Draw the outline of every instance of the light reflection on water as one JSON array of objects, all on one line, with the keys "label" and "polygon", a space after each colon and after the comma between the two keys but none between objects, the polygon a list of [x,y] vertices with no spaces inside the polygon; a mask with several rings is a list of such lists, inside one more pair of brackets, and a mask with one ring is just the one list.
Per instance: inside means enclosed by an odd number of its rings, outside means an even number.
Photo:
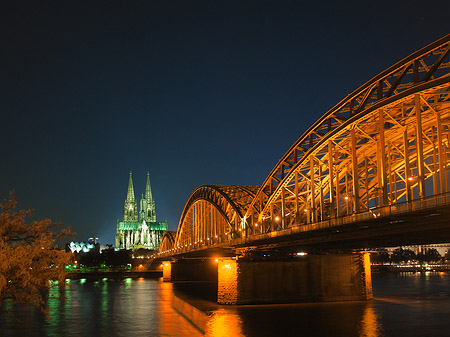
[{"label": "light reflection on water", "polygon": [[214,313],[211,319],[206,335],[211,336],[362,336],[382,336],[382,330],[376,313],[371,302],[347,302],[343,303],[294,304],[259,306],[246,306],[235,308],[228,308],[219,310],[218,314]]},{"label": "light reflection on water", "polygon": [[[204,310],[189,318],[192,320],[204,319],[203,329],[206,336],[220,337],[225,336],[347,336],[370,337],[393,336],[447,336],[450,329],[450,276],[446,273],[372,275],[375,299],[367,302],[355,302],[243,306],[219,306],[213,303],[191,297],[189,301]],[[10,311],[21,320],[21,324],[8,315],[0,314],[0,336],[81,336],[85,335],[102,336],[201,336],[200,331],[194,328],[174,307],[174,291],[172,283],[164,283],[159,280],[139,279],[112,280],[102,279],[95,281],[83,279],[71,281],[66,285],[62,300],[57,299],[58,289],[52,290],[48,300],[51,318],[47,319],[35,309],[14,305],[8,300],[1,307]],[[183,304],[182,312],[186,318],[192,310],[189,304]]]},{"label": "light reflection on water", "polygon": [[371,303],[365,307],[362,317],[360,325],[359,334],[360,336],[369,337],[376,337],[382,335],[382,330],[380,322],[378,317]]},{"label": "light reflection on water", "polygon": [[237,313],[232,310],[228,310],[221,308],[222,309],[215,310],[210,317],[207,327],[206,332],[207,335],[217,337],[239,336],[243,336],[245,335],[242,330],[242,322],[241,317]]}]

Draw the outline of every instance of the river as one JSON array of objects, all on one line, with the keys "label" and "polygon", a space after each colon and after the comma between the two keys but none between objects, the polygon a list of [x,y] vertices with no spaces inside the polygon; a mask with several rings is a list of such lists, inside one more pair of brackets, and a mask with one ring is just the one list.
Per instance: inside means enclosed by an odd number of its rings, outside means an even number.
[{"label": "river", "polygon": [[0,336],[69,336],[228,336],[365,336],[369,337],[386,336],[450,336],[450,273],[398,273],[373,274],[374,300],[366,302],[353,302],[243,306],[220,306],[209,300],[213,297],[209,284],[173,284],[154,279],[96,280],[71,280],[62,300],[50,297],[49,302],[51,319],[47,319],[35,309],[21,305],[13,305],[11,301],[6,301],[1,308],[13,314],[14,318],[4,312],[0,313]]}]

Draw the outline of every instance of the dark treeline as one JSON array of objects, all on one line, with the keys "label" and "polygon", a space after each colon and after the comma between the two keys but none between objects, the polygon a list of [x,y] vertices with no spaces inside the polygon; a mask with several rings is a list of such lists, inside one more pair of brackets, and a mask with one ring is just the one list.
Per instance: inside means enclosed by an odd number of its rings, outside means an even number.
[{"label": "dark treeline", "polygon": [[438,251],[434,248],[426,248],[421,252],[417,254],[412,250],[408,249],[397,248],[391,252],[384,249],[376,251],[371,254],[371,261],[374,263],[381,263],[385,264],[392,263],[401,263],[414,262],[421,263],[444,262],[449,262],[450,258],[448,252],[444,257],[440,255]]}]

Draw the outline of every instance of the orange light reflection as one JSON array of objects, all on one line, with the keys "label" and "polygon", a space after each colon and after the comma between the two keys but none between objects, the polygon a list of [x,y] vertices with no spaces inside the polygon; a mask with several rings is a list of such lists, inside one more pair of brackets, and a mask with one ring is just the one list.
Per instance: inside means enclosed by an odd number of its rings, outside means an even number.
[{"label": "orange light reflection", "polygon": [[218,309],[213,313],[208,322],[205,336],[224,337],[234,336],[233,337],[243,336],[242,327],[242,323],[241,319],[238,314],[234,312],[230,309]]},{"label": "orange light reflection", "polygon": [[360,325],[360,334],[359,332],[360,337],[377,337],[382,335],[382,328],[378,317],[373,307],[373,303],[368,303],[363,313]]}]

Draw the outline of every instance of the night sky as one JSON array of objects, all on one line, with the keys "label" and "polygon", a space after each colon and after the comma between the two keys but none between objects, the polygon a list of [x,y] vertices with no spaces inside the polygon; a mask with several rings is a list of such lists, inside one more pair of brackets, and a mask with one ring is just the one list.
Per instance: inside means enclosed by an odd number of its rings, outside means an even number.
[{"label": "night sky", "polygon": [[171,230],[176,230],[185,202],[196,187],[205,184],[260,185],[281,157],[306,129],[348,94],[389,66],[450,32],[450,1],[231,1],[170,1],[4,1],[0,1],[0,123],[1,127],[0,198],[4,200],[13,189],[20,208],[33,208],[35,218],[48,218],[72,227],[80,241],[96,234],[102,244],[113,243],[117,221],[122,215],[129,174],[132,170],[137,201],[144,192],[147,170],[150,174],[158,221],[167,219]]}]

